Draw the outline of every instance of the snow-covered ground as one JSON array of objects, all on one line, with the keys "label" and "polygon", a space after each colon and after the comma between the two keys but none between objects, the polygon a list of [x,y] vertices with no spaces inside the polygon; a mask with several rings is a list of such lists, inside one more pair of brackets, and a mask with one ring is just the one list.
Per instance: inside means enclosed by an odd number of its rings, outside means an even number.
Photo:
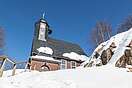
[{"label": "snow-covered ground", "polygon": [[13,76],[9,76],[9,73],[11,73],[11,71],[6,71],[4,77],[0,78],[0,88],[131,88],[132,77],[132,73],[130,72],[126,72],[126,69],[117,68],[109,66],[101,66],[101,67],[83,68],[65,70],[54,71],[44,72],[30,71],[32,72],[26,71],[28,72],[23,72],[23,70],[18,70],[17,75]]}]

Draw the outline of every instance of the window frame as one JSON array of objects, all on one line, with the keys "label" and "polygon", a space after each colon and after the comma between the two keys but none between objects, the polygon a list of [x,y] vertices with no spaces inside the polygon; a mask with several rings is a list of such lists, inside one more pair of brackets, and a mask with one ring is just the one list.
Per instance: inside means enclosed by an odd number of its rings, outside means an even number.
[{"label": "window frame", "polygon": [[[63,59],[61,59],[60,68],[61,69],[67,69],[67,60]],[[63,61],[64,61],[64,62],[63,63]]]},{"label": "window frame", "polygon": [[41,26],[42,25],[41,23],[39,30],[39,35],[38,40],[40,40],[45,41],[46,39],[45,38],[46,32],[46,28]]},{"label": "window frame", "polygon": [[[71,69],[75,69],[77,66],[77,62],[75,61],[71,61]],[[75,65],[73,65],[74,62]]]}]

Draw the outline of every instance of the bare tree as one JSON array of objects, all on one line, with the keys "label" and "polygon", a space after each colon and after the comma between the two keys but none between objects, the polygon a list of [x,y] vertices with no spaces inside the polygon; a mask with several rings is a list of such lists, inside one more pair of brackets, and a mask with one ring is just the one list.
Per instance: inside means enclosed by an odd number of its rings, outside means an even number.
[{"label": "bare tree", "polygon": [[94,45],[95,47],[99,45],[101,43],[105,41],[111,37],[112,33],[112,29],[111,25],[103,21],[98,21],[100,22],[97,22],[95,26],[91,32],[91,41]]},{"label": "bare tree", "polygon": [[91,32],[91,38],[92,42],[97,44],[98,46],[99,42],[97,37],[98,33],[97,30],[93,29]]},{"label": "bare tree", "polygon": [[117,33],[123,32],[129,30],[131,27],[132,29],[132,15],[131,15],[127,17],[119,26],[117,30]]}]

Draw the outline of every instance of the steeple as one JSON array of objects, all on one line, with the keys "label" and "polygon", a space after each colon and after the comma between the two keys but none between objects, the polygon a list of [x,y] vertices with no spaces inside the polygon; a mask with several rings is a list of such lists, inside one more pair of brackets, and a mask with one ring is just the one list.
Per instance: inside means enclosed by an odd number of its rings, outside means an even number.
[{"label": "steeple", "polygon": [[52,31],[49,29],[49,25],[47,21],[45,19],[45,13],[43,13],[39,20],[35,23],[35,38],[34,36],[35,40],[38,39],[36,40],[46,41],[48,37],[48,34],[51,34]]},{"label": "steeple", "polygon": [[43,20],[45,16],[45,11],[42,16]]},{"label": "steeple", "polygon": [[44,22],[48,25],[47,21],[45,19],[45,12],[44,12],[41,17],[40,20],[42,22]]},{"label": "steeple", "polygon": [[39,21],[42,22],[46,23],[48,27],[48,23],[45,19],[45,13],[43,13],[42,16],[41,16]]}]

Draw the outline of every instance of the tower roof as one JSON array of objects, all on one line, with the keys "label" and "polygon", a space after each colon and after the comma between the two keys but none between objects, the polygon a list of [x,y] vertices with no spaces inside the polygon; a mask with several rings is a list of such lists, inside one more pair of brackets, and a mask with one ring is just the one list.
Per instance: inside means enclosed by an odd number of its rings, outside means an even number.
[{"label": "tower roof", "polygon": [[42,22],[46,22],[47,24],[47,21],[45,19],[45,11],[42,15],[41,19],[39,20]]},{"label": "tower roof", "polygon": [[40,18],[36,23],[36,24],[43,23],[45,23],[49,28],[49,25],[47,21],[43,18]]},{"label": "tower roof", "polygon": [[49,23],[45,20],[46,19],[40,18],[39,22],[45,23]]}]

